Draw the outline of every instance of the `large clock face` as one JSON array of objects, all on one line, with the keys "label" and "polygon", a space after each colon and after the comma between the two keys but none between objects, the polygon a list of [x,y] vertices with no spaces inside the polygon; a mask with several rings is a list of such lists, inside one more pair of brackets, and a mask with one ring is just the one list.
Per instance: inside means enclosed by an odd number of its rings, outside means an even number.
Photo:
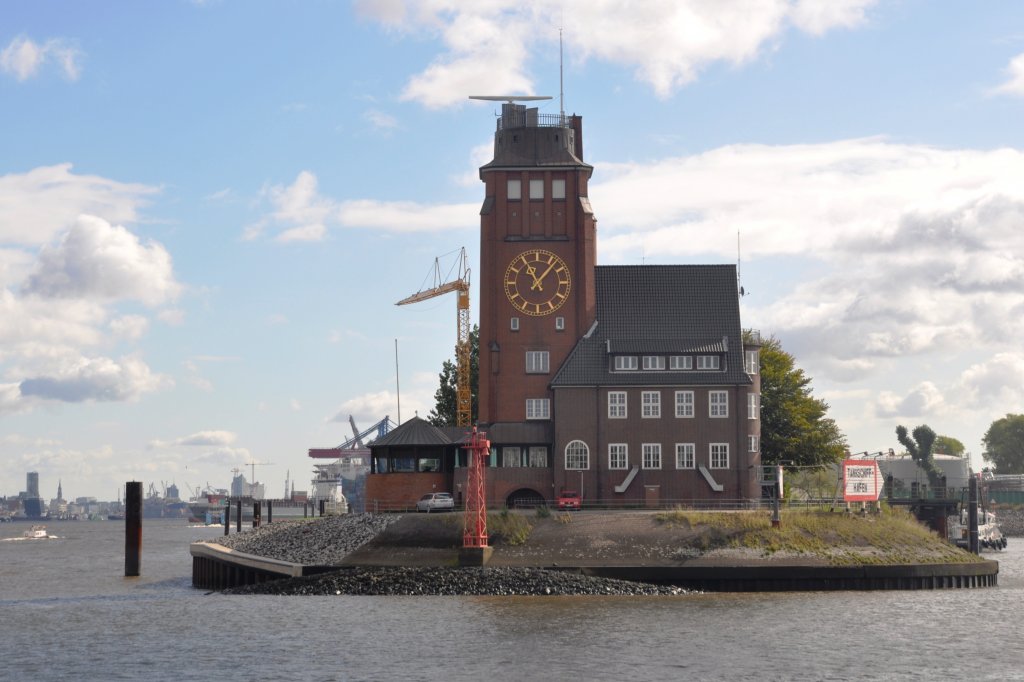
[{"label": "large clock face", "polygon": [[505,292],[512,305],[518,310],[528,315],[535,316],[547,315],[559,309],[567,300],[571,285],[569,268],[559,256],[549,251],[540,249],[531,249],[516,256],[511,262],[506,270],[504,282]]}]

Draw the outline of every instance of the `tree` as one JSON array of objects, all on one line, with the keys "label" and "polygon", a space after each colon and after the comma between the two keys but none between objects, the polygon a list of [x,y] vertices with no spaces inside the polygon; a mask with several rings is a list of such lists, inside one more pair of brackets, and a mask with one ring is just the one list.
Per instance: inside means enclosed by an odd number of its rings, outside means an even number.
[{"label": "tree", "polygon": [[912,431],[913,439],[909,438],[907,428],[900,424],[896,429],[897,438],[921,469],[926,472],[931,488],[938,488],[943,487],[941,480],[942,472],[936,467],[932,453],[934,445],[938,437],[934,431],[926,425],[920,425]]},{"label": "tree", "polygon": [[[457,426],[457,367],[455,362],[451,360],[445,360],[439,378],[439,387],[435,393],[435,406],[428,417],[428,421],[435,426]],[[479,327],[475,324],[469,335],[470,351],[471,420],[471,424],[476,424],[478,417],[479,355]]]},{"label": "tree", "polygon": [[933,447],[933,452],[959,457],[963,457],[966,448],[962,442],[955,438],[947,436],[940,435],[936,437]]},{"label": "tree", "polygon": [[761,395],[761,440],[762,462],[768,464],[786,461],[799,465],[822,465],[839,461],[845,450],[845,439],[834,420],[826,416],[828,405],[824,400],[814,398],[810,386],[811,379],[804,374],[803,370],[796,367],[794,357],[781,349],[781,343],[774,337],[763,342],[760,353]]},{"label": "tree", "polygon": [[1007,414],[1006,417],[993,421],[983,438],[983,443],[985,447],[983,454],[984,459],[994,464],[997,474],[1017,474],[1024,473],[1024,415],[1012,414]]}]

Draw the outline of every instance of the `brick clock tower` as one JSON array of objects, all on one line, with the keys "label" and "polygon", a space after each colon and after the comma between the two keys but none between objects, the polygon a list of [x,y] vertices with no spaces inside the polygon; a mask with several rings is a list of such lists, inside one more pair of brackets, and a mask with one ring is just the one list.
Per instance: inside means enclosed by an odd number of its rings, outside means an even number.
[{"label": "brick clock tower", "polygon": [[587,184],[594,168],[583,161],[581,116],[540,113],[515,101],[549,98],[493,98],[504,102],[494,138],[494,159],[479,169],[486,197],[481,210],[480,291],[479,421],[501,440],[522,440],[517,434],[535,434],[528,440],[552,442],[553,396],[549,382],[582,335],[586,334],[595,318],[596,221],[589,202]]}]

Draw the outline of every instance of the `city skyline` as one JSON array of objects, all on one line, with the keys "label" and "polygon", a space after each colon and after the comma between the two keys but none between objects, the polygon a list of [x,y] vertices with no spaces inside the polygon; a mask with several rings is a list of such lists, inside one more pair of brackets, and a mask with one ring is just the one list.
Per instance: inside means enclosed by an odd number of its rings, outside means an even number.
[{"label": "city skyline", "polygon": [[993,419],[1024,411],[1024,353],[1015,342],[1024,330],[1024,129],[1024,7],[1004,0],[975,6],[907,0],[768,0],[752,3],[665,1],[634,7],[580,1],[437,4],[426,2],[278,3],[183,0],[155,5],[12,2],[0,10],[0,227],[0,495],[17,495],[31,470],[44,482],[62,480],[65,496],[107,498],[128,480],[226,489],[234,469],[250,470],[274,497],[289,478],[308,489],[313,467],[307,449],[336,446],[351,437],[350,414],[359,427],[430,412],[442,364],[455,353],[455,298],[397,307],[393,303],[428,285],[434,258],[465,248],[476,273],[483,188],[476,170],[490,158],[497,103],[470,102],[469,95],[550,94],[540,112],[582,115],[600,264],[740,263],[742,325],[776,338],[806,372],[855,452],[900,449],[894,428],[922,424],[962,441],[980,469],[983,434]]}]

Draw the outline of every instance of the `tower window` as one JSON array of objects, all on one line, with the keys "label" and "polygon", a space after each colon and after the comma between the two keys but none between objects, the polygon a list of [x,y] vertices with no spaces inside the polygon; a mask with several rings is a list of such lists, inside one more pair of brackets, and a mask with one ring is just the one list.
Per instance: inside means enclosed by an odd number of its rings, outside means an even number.
[{"label": "tower window", "polygon": [[509,200],[521,200],[521,180],[517,179],[509,179],[507,182],[507,192]]},{"label": "tower window", "polygon": [[549,351],[526,351],[526,373],[549,373]]},{"label": "tower window", "polygon": [[565,200],[565,179],[552,179],[552,199],[559,200]]},{"label": "tower window", "polygon": [[526,399],[526,419],[530,420],[537,419],[550,419],[550,399]]},{"label": "tower window", "polygon": [[544,198],[544,179],[531,179],[529,187],[530,189],[530,200],[539,200]]},{"label": "tower window", "polygon": [[510,329],[513,331],[519,331],[519,317],[510,317]]},{"label": "tower window", "polygon": [[563,331],[565,328],[565,318],[561,316],[555,317],[555,329],[558,331]]}]

